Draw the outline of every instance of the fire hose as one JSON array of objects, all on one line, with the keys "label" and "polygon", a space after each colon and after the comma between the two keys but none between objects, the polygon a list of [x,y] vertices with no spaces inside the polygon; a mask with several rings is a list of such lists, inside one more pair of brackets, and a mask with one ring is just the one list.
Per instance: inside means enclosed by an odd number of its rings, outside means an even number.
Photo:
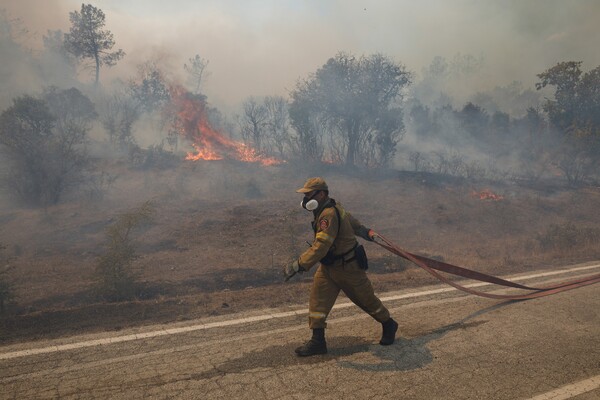
[{"label": "fire hose", "polygon": [[[509,300],[523,300],[541,297],[589,285],[600,282],[600,273],[550,286],[538,287],[526,286],[513,282],[472,270],[414,254],[402,249],[383,236],[375,232],[374,237],[375,243],[394,254],[408,260],[429,273],[441,281],[462,291],[471,294],[487,298]],[[470,279],[486,282],[502,286],[515,288],[529,291],[530,293],[514,295],[493,294],[466,287],[449,279],[437,272],[440,271]]]}]

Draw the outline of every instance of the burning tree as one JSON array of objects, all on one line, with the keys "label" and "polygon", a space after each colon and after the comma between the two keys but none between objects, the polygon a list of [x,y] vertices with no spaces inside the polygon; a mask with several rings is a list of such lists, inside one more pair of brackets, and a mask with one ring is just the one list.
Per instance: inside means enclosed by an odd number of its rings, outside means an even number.
[{"label": "burning tree", "polygon": [[200,57],[200,55],[196,54],[195,57],[189,59],[189,64],[184,64],[184,69],[188,74],[188,78],[190,85],[194,88],[193,93],[197,94],[201,93],[200,89],[201,85],[208,75],[208,73],[206,69],[209,63],[209,60]]},{"label": "burning tree", "polygon": [[205,96],[193,94],[180,87],[172,87],[171,92],[171,102],[167,111],[171,117],[172,123],[172,130],[190,142],[195,151],[188,152],[186,160],[211,160],[232,159],[247,162],[258,162],[264,165],[272,165],[281,163],[283,161],[270,157],[264,156],[253,148],[228,138],[213,128],[208,118],[208,107]]}]

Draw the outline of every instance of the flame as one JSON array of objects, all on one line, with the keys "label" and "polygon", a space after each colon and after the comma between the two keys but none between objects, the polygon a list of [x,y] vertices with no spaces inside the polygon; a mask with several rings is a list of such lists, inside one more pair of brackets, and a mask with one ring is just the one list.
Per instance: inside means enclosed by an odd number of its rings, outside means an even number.
[{"label": "flame", "polygon": [[234,159],[246,162],[258,162],[264,165],[275,165],[280,164],[284,161],[271,157],[267,157],[262,155],[254,149],[240,142],[228,138],[212,128],[207,118],[206,103],[205,98],[200,95],[195,95],[180,87],[171,87],[171,111],[174,115],[173,127],[181,136],[190,141],[195,151],[188,153],[185,159],[193,161],[202,160],[211,160]]},{"label": "flame", "polygon": [[479,192],[475,191],[470,192],[472,196],[480,199],[481,200],[486,200],[499,201],[504,199],[503,195],[499,195],[494,193],[489,189],[485,189]]}]

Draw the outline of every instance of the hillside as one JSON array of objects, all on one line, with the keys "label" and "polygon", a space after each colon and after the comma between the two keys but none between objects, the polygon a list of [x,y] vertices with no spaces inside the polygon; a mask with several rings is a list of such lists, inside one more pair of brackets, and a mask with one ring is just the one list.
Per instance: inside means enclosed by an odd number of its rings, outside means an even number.
[{"label": "hillside", "polygon": [[[561,182],[546,182],[530,186],[484,181],[468,181],[431,174],[390,171],[379,174],[345,171],[332,166],[317,170],[288,165],[264,167],[252,164],[224,161],[184,162],[169,170],[132,170],[120,164],[108,165],[107,171],[118,178],[99,196],[72,198],[48,209],[26,209],[2,200],[0,242],[13,267],[7,275],[16,292],[16,301],[8,306],[1,323],[0,341],[7,342],[85,331],[110,330],[147,323],[175,321],[242,310],[307,303],[311,272],[284,285],[280,266],[306,248],[305,240],[311,240],[310,215],[299,207],[300,197],[295,191],[308,176],[321,175],[328,181],[332,196],[361,221],[410,251],[489,273],[501,275],[564,263],[593,260],[600,258],[600,217],[597,212],[600,197],[600,188],[569,189]],[[138,257],[134,264],[138,279],[136,299],[115,303],[105,302],[93,288],[95,266],[104,250],[105,230],[123,213],[151,200],[155,211],[153,220],[133,233]],[[375,290],[388,290],[434,282],[427,274],[373,244],[366,244]]]}]

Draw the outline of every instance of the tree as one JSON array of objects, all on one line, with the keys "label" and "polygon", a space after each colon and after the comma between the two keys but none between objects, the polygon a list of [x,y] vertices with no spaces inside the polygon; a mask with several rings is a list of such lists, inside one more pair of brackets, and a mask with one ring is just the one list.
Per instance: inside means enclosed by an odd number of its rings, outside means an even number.
[{"label": "tree", "polygon": [[[430,107],[435,108],[441,107],[447,104],[458,104],[466,102],[468,99],[464,96],[465,92],[464,87],[475,86],[472,81],[480,78],[486,62],[482,56],[477,57],[469,54],[462,54],[458,53],[449,60],[440,56],[435,56],[429,66],[423,68],[421,73],[422,79],[414,84],[411,88],[411,97],[417,99],[423,104]],[[450,92],[455,99],[449,97]]]},{"label": "tree", "polygon": [[584,74],[578,86],[577,94],[579,102],[577,112],[577,128],[591,135],[600,136],[600,65],[594,69]]},{"label": "tree", "polygon": [[535,84],[538,90],[548,86],[555,87],[554,99],[548,99],[543,106],[553,127],[563,136],[563,142],[557,156],[558,167],[562,170],[570,184],[579,184],[595,173],[600,162],[600,112],[600,66],[586,73],[581,70],[582,61],[570,61],[560,63],[537,76],[541,81]]},{"label": "tree", "polygon": [[136,143],[133,133],[133,126],[140,117],[140,113],[138,105],[135,100],[128,95],[120,93],[115,93],[104,102],[104,109],[101,118],[102,124],[108,135],[110,143],[117,149],[129,151]]},{"label": "tree", "polygon": [[299,82],[292,94],[292,103],[290,107],[290,115],[293,125],[300,135],[311,137],[312,124],[316,123],[325,127],[332,135],[329,144],[332,151],[340,155],[346,164],[352,166],[358,164],[370,166],[389,164],[394,154],[398,138],[404,131],[400,101],[403,95],[403,90],[410,82],[410,75],[403,66],[383,55],[379,54],[358,58],[348,53],[338,53],[306,80]]},{"label": "tree", "polygon": [[151,62],[147,62],[138,66],[138,79],[130,81],[129,88],[133,99],[138,103],[141,110],[150,113],[160,108],[170,100],[169,88],[164,75],[155,63]]},{"label": "tree", "polygon": [[48,145],[53,154],[52,171],[53,175],[50,188],[51,192],[51,203],[57,203],[62,193],[69,189],[74,188],[84,183],[86,177],[85,170],[89,165],[90,159],[86,150],[87,134],[91,129],[92,123],[97,117],[94,104],[78,90],[74,88],[61,90],[55,87],[51,87],[45,90],[43,97],[51,113],[55,118],[55,126],[52,139]]},{"label": "tree", "polygon": [[482,70],[485,64],[484,57],[481,55],[477,57],[470,54],[464,54],[456,53],[449,65],[449,73],[451,77],[456,78],[471,76],[477,73]]},{"label": "tree", "polygon": [[409,122],[415,133],[418,137],[424,138],[431,135],[435,134],[434,126],[431,119],[429,107],[423,105],[417,101],[417,103],[412,106],[409,113]]},{"label": "tree", "polygon": [[537,75],[541,81],[536,84],[536,88],[539,90],[549,85],[556,87],[554,99],[548,99],[542,108],[548,113],[551,123],[558,128],[561,132],[566,133],[573,128],[576,118],[576,114],[578,99],[577,92],[582,72],[580,67],[582,62],[569,61],[571,62],[562,62],[542,73]]},{"label": "tree", "polygon": [[534,182],[540,179],[544,173],[546,173],[555,157],[550,151],[556,138],[552,137],[541,110],[530,107],[524,117],[514,120],[512,129],[515,141],[514,146],[514,151],[518,156],[518,163],[519,173],[525,178]]},{"label": "tree", "polygon": [[522,116],[526,114],[528,108],[532,107],[536,107],[540,105],[540,93],[528,88],[524,88],[522,83],[518,81],[514,81],[509,84],[504,86],[495,86],[492,90],[485,92],[480,92],[471,97],[471,101],[487,110],[491,115],[498,111],[507,113],[512,116]]},{"label": "tree", "polygon": [[283,158],[285,152],[286,146],[289,146],[289,120],[288,103],[285,98],[278,96],[270,96],[264,99],[264,105],[266,110],[267,116],[265,124],[269,143],[269,152],[273,154],[276,149],[277,156]]},{"label": "tree", "polygon": [[40,99],[27,95],[13,99],[13,105],[0,115],[0,142],[11,166],[7,183],[20,200],[33,205],[45,205],[56,204],[64,192],[83,183],[83,178],[89,159],[85,147],[87,134],[96,115],[92,102],[75,88],[62,91],[55,88],[49,88]]},{"label": "tree", "polygon": [[112,32],[106,30],[102,30],[105,24],[105,15],[103,11],[89,4],[82,4],[80,12],[74,11],[70,13],[70,21],[72,25],[69,33],[64,34],[65,46],[66,50],[75,56],[79,59],[92,59],[95,65],[95,84],[98,85],[100,68],[102,65],[113,66],[125,55],[124,51],[120,49],[111,53],[110,51],[115,44]]},{"label": "tree", "polygon": [[89,98],[82,94],[78,89],[74,88],[63,90],[53,87],[44,89],[43,98],[48,105],[50,111],[56,119],[56,133],[63,140],[68,140],[82,143],[84,134],[91,129],[91,122],[98,117],[94,105]]},{"label": "tree", "polygon": [[235,117],[239,126],[241,135],[245,142],[251,144],[254,148],[267,154],[279,157],[284,159],[286,148],[290,147],[289,117],[288,106],[286,99],[280,96],[269,96],[260,101],[252,97],[248,98],[243,104],[244,113]]},{"label": "tree", "polygon": [[296,88],[295,97],[289,108],[290,119],[292,125],[295,129],[297,135],[292,140],[294,151],[298,158],[304,161],[321,162],[324,152],[323,139],[325,132],[324,124],[320,120],[322,116],[315,112],[310,100],[309,88],[300,88]]},{"label": "tree", "polygon": [[462,129],[473,137],[479,139],[483,138],[488,126],[489,118],[485,110],[478,106],[470,102],[468,102],[461,111],[457,112],[457,116]]},{"label": "tree", "polygon": [[575,137],[570,137],[572,134],[565,138],[562,144],[557,150],[554,159],[557,167],[562,171],[570,186],[576,186],[588,180],[593,174],[597,172],[600,164],[600,157],[597,156],[600,154],[600,144],[593,136]]},{"label": "tree", "polygon": [[266,128],[265,130],[265,125],[267,118],[267,109],[264,104],[260,104],[255,98],[251,97],[243,103],[243,114],[238,117],[238,123],[240,127],[242,137],[246,143],[251,143],[256,150],[263,150]]},{"label": "tree", "polygon": [[194,94],[200,94],[200,88],[202,83],[206,78],[208,74],[206,70],[209,63],[209,60],[202,58],[196,53],[195,57],[189,59],[189,64],[184,64],[184,70],[188,73],[188,77],[190,85],[194,88],[193,91]]},{"label": "tree", "polygon": [[8,178],[8,185],[19,198],[29,203],[40,204],[44,202],[45,186],[47,181],[46,172],[47,157],[46,146],[47,142],[51,140],[55,119],[50,112],[45,101],[26,95],[12,100],[14,104],[0,115],[0,142],[3,146],[11,167]]},{"label": "tree", "polygon": [[500,111],[496,111],[492,116],[490,120],[490,127],[493,134],[496,135],[506,136],[509,132],[510,128],[510,118],[509,114]]}]

